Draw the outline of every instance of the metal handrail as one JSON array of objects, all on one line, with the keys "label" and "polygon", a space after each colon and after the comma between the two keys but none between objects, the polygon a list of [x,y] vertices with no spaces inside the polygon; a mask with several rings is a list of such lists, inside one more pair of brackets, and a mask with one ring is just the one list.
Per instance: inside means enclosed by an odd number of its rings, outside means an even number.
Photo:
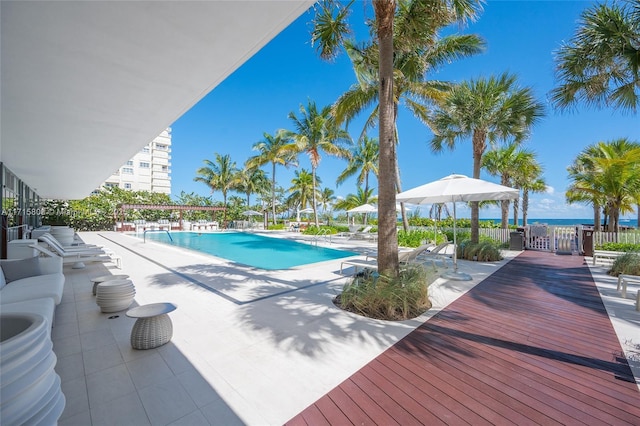
[{"label": "metal handrail", "polygon": [[170,239],[172,243],[173,241],[172,236],[168,230],[144,230],[143,235],[143,242],[146,243],[146,233],[149,232],[166,232]]}]

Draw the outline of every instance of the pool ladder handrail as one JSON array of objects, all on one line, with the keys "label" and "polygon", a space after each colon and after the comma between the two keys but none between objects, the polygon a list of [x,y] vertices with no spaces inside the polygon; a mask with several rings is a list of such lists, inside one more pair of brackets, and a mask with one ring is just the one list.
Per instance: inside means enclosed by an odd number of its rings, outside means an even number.
[{"label": "pool ladder handrail", "polygon": [[315,244],[317,246],[319,239],[323,237],[331,244],[331,230],[328,228],[322,228],[324,229],[320,229],[318,233],[313,236],[312,240]]},{"label": "pool ladder handrail", "polygon": [[144,230],[143,235],[143,242],[146,243],[146,233],[149,232],[166,232],[169,237],[170,241],[173,242],[173,240],[171,234],[168,230],[155,229],[151,229],[149,230]]}]

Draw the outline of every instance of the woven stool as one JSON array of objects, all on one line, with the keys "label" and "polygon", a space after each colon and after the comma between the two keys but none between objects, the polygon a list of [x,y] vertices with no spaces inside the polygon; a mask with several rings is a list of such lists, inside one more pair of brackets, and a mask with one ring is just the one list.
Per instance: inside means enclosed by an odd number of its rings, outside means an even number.
[{"label": "woven stool", "polygon": [[121,275],[107,275],[96,277],[91,279],[93,286],[92,292],[94,296],[96,295],[97,287],[98,284],[106,281],[115,280],[119,280],[128,279],[130,275],[119,274]]},{"label": "woven stool", "polygon": [[136,307],[126,312],[127,317],[137,318],[132,330],[130,340],[133,348],[143,350],[155,348],[163,345],[169,342],[173,333],[173,329],[171,319],[167,314],[175,310],[176,306],[171,303],[155,303]]},{"label": "woven stool", "polygon": [[130,306],[134,299],[135,293],[135,288],[133,284],[130,280],[110,280],[98,284],[96,291],[96,302],[101,309],[101,312],[108,313],[121,311],[126,309]]}]

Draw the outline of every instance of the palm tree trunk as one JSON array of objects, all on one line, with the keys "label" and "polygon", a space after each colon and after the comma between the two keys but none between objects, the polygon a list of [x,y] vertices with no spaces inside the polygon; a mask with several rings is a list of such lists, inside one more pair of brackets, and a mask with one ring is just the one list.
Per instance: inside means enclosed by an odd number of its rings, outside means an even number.
[{"label": "palm tree trunk", "polygon": [[503,200],[502,202],[501,200],[501,228],[503,229],[507,229],[508,227],[508,217],[509,203],[507,200]]},{"label": "palm tree trunk", "polygon": [[275,189],[276,182],[275,178],[276,164],[274,161],[272,164],[272,207],[273,223],[274,227],[277,223],[276,222],[276,215],[275,196]]},{"label": "palm tree trunk", "polygon": [[[405,206],[403,202],[400,203],[401,210],[401,214],[404,232],[409,232],[409,225]],[[396,166],[396,189],[397,193],[402,192],[402,186],[400,174],[400,170],[396,154],[395,168]],[[396,150],[399,143],[399,137],[396,124],[394,128]],[[397,122],[398,109],[398,105],[394,101],[394,122]]]},{"label": "palm tree trunk", "polygon": [[522,205],[523,221],[523,227],[527,226],[528,211],[529,197],[529,192],[526,188],[523,191]]},{"label": "palm tree trunk", "polygon": [[379,97],[379,160],[378,257],[378,268],[381,273],[396,277],[399,273],[397,232],[396,223],[396,187],[395,183],[396,167],[396,157],[394,132],[395,126],[394,117],[393,80],[393,23],[396,4],[394,0],[373,0],[377,26],[377,32],[379,44],[379,74],[380,78]]},{"label": "palm tree trunk", "polygon": [[[485,133],[479,130],[474,130],[472,138],[473,152],[473,178],[478,179],[480,178],[481,165],[482,157],[484,150],[486,138]],[[472,243],[479,243],[479,202],[471,202],[471,233],[470,238]]]},{"label": "palm tree trunk", "polygon": [[601,231],[601,215],[600,206],[596,203],[595,202],[593,206],[594,212],[594,230],[597,231]]},{"label": "palm tree trunk", "polygon": [[312,192],[313,208],[315,224],[316,228],[318,228],[319,224],[317,212],[316,189],[316,168],[312,166]]}]

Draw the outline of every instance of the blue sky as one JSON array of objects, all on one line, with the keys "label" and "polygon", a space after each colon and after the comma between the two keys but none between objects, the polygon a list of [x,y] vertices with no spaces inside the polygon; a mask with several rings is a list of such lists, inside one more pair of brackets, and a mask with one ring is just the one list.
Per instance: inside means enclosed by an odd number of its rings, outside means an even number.
[{"label": "blue sky", "polygon": [[[478,34],[486,40],[487,48],[483,54],[444,66],[428,78],[456,82],[506,72],[517,74],[520,85],[531,86],[538,99],[546,105],[546,115],[535,128],[525,147],[536,152],[549,188],[547,193],[531,195],[529,218],[591,218],[592,210],[589,206],[564,204],[564,192],[569,183],[566,169],[581,150],[592,143],[626,137],[640,142],[640,121],[637,116],[612,110],[599,110],[580,105],[575,112],[563,113],[554,110],[547,100],[549,91],[555,86],[553,52],[574,33],[580,13],[595,2],[583,1],[488,1],[478,21],[458,31]],[[208,196],[211,191],[203,184],[192,181],[203,159],[215,159],[215,153],[229,154],[240,168],[247,158],[256,154],[251,148],[266,132],[272,134],[282,128],[293,129],[287,114],[312,100],[321,107],[332,103],[356,81],[346,54],[331,64],[320,60],[310,42],[310,32],[313,15],[309,10],[172,125],[172,195],[176,196],[182,191]],[[398,152],[404,190],[456,173],[472,175],[471,141],[462,142],[455,150],[435,154],[428,148],[432,133],[406,110],[400,110],[398,124],[400,142]],[[317,172],[322,180],[322,187],[332,188],[339,197],[356,192],[356,181],[351,179],[336,188],[335,179],[347,165],[345,161],[323,155]],[[370,2],[355,2],[351,21],[357,38],[367,37],[362,24],[363,16],[371,16]],[[277,167],[276,176],[279,185],[288,188],[295,170]],[[361,134],[363,119],[357,119],[350,124],[349,130],[354,140]],[[500,216],[498,208],[481,210],[481,218],[496,218]],[[298,166],[310,170],[309,160],[301,154]],[[458,205],[458,217],[469,217],[468,208]],[[482,178],[499,183],[499,179],[483,174]],[[221,193],[213,193],[214,200],[222,200]],[[429,211],[426,205],[420,210],[424,216]]]}]

